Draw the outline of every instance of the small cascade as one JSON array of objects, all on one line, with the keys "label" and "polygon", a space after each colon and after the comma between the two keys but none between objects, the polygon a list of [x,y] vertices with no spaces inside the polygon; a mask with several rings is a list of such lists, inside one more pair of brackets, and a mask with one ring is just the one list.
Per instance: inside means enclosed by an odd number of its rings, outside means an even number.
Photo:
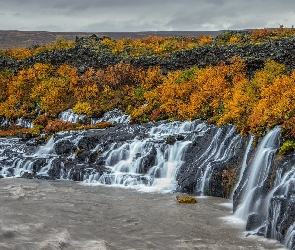
[{"label": "small cascade", "polygon": [[200,195],[208,195],[209,189],[209,184],[214,166],[221,164],[225,161],[232,157],[235,152],[235,147],[240,143],[241,137],[240,135],[236,135],[236,132],[234,127],[225,128],[223,127],[218,128],[218,129],[209,145],[206,149],[201,155],[194,163],[198,168],[197,175],[197,179],[196,183],[195,192]]},{"label": "small cascade", "polygon": [[0,126],[3,127],[1,126],[5,127],[3,126],[9,126],[10,122],[9,119],[2,117],[0,117]]},{"label": "small cascade", "polygon": [[272,160],[275,153],[277,152],[279,145],[280,127],[276,127],[267,134],[263,139],[259,145],[257,149],[253,159],[249,165],[247,171],[242,172],[248,176],[243,176],[243,181],[240,182],[238,189],[242,190],[242,196],[240,199],[240,204],[235,212],[238,217],[245,219],[247,219],[249,215],[254,213],[258,214],[268,208],[265,205],[266,200],[265,199],[268,191],[266,186],[269,179],[271,168]]},{"label": "small cascade", "polygon": [[5,118],[1,118],[0,116],[0,127],[9,127],[11,125],[16,125],[20,126],[24,128],[32,128],[33,126],[33,124],[31,120],[29,119],[25,119],[19,118],[15,121]]},{"label": "small cascade", "polygon": [[252,136],[251,136],[249,141],[243,158],[242,167],[240,172],[241,174],[239,175],[239,179],[236,186],[237,187],[239,186],[243,176],[242,173],[244,173],[245,169],[246,169],[249,155],[250,149],[251,149],[254,137]]},{"label": "small cascade", "polygon": [[129,124],[130,122],[130,116],[125,114],[120,110],[119,109],[115,109],[111,111],[105,113],[102,118],[92,118],[90,119],[90,123],[93,124],[104,121],[106,121],[110,122],[114,124]]},{"label": "small cascade", "polygon": [[20,126],[24,128],[33,128],[33,124],[31,120],[19,118],[20,119],[17,119],[15,124]]},{"label": "small cascade", "polygon": [[144,191],[170,191],[175,189],[177,183],[175,178],[178,168],[184,163],[184,153],[187,146],[191,141],[185,140],[185,136],[193,132],[200,133],[206,127],[202,122],[196,126],[193,122],[189,122],[183,123],[175,122],[162,124],[153,127],[141,137],[137,137],[133,140],[122,144],[114,143],[110,145],[108,150],[100,157],[104,159],[105,165],[110,171],[107,173],[103,173],[98,179],[98,175],[89,177],[85,182],[90,183],[104,184],[135,188]]},{"label": "small cascade", "polygon": [[[100,118],[90,118],[90,124],[95,124],[103,121],[107,121],[112,123],[115,124],[129,124],[130,122],[130,116],[125,114],[120,110],[118,109],[114,109],[114,110],[107,112]],[[84,121],[88,120],[86,115],[81,115],[74,113],[72,109],[69,109],[62,112],[58,115],[58,119],[60,119],[69,122],[76,123],[80,121],[86,122]]]},{"label": "small cascade", "polygon": [[39,147],[37,151],[36,151],[34,155],[36,156],[40,156],[47,155],[53,153],[54,149],[53,150],[54,144],[54,137],[52,136],[47,142],[44,146]]},{"label": "small cascade", "polygon": [[88,117],[85,115],[79,115],[75,113],[74,113],[72,109],[67,109],[69,110],[66,110],[62,112],[58,115],[58,119],[63,120],[67,122],[77,123],[79,121],[83,121]]},{"label": "small cascade", "polygon": [[[288,248],[293,249],[295,248],[295,218],[294,214],[295,204],[295,167],[294,162],[288,162],[287,160],[286,164],[281,165],[276,171],[276,176],[273,188],[267,197],[268,202],[268,206],[267,227],[266,236],[270,238],[276,239],[285,244]],[[291,167],[288,166],[290,163]]]},{"label": "small cascade", "polygon": [[156,161],[161,163],[157,165],[152,168],[150,172],[150,177],[157,176],[157,172],[159,177],[160,178],[155,178],[153,183],[151,185],[153,189],[158,190],[165,190],[169,191],[174,190],[177,183],[175,179],[175,177],[179,167],[184,163],[184,157],[183,159],[184,152],[188,144],[192,142],[188,141],[185,142],[177,142],[172,146],[168,146],[168,147],[164,153],[164,155],[167,155],[167,162],[162,156],[159,157],[161,158]]}]

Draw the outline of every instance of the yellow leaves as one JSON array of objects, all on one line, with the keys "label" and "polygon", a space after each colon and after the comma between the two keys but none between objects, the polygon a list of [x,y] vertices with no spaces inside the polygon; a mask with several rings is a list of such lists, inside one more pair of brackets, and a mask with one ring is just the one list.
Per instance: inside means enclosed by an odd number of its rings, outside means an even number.
[{"label": "yellow leaves", "polygon": [[[8,72],[0,72],[0,115],[10,118],[31,117],[36,115],[35,107],[39,104],[41,112],[53,117],[67,108],[73,108],[76,113],[91,116],[97,116],[111,109],[119,108],[130,114],[132,122],[143,122],[162,119],[189,119],[202,118],[221,125],[229,123],[233,123],[241,133],[249,132],[258,133],[265,128],[284,123],[290,130],[294,130],[288,121],[294,116],[295,104],[295,70],[287,75],[285,66],[270,60],[266,60],[264,68],[256,72],[253,78],[249,81],[246,71],[246,64],[240,58],[233,58],[229,64],[222,63],[216,66],[209,66],[201,69],[194,67],[186,70],[169,72],[166,76],[162,74],[160,67],[152,67],[145,69],[121,62],[116,65],[97,70],[90,68],[79,76],[76,69],[68,65],[62,65],[55,70],[52,65],[37,63],[33,67],[21,69],[16,75]],[[166,39],[151,38],[147,40],[150,47],[155,43],[161,47],[168,49],[169,45]],[[111,46],[113,41],[105,39],[105,45]],[[125,39],[124,44],[130,43],[132,40]],[[183,44],[190,41],[182,40]],[[138,44],[143,40],[138,40]]]},{"label": "yellow leaves", "polygon": [[14,49],[10,49],[3,51],[4,56],[5,56],[12,59],[17,60],[23,60],[33,55],[33,51],[31,49],[27,48],[12,48]]},{"label": "yellow leaves", "polygon": [[275,61],[271,60],[266,60],[265,63],[265,65],[263,69],[257,72],[256,71],[254,78],[250,81],[256,84],[258,88],[262,89],[263,88],[268,87],[268,85],[272,84],[274,80],[277,76],[282,75],[286,70],[285,66],[282,64],[276,63]]},{"label": "yellow leaves", "polygon": [[137,69],[137,78],[139,79],[138,81],[140,82],[140,86],[146,90],[149,90],[156,87],[157,85],[161,84],[163,80],[163,76],[161,70],[159,66],[155,66],[157,67],[150,67],[146,70],[141,69]]},{"label": "yellow leaves", "polygon": [[86,102],[78,102],[78,104],[77,102],[73,108],[73,112],[75,112],[77,114],[85,114],[89,116],[89,118],[92,114],[92,110],[90,104]]},{"label": "yellow leaves", "polygon": [[235,36],[232,36],[229,41],[230,44],[233,44],[238,42],[239,38]]},{"label": "yellow leaves", "polygon": [[101,42],[101,44],[107,46],[111,48],[114,48],[116,45],[116,41],[111,39],[107,37],[105,37]]},{"label": "yellow leaves", "polygon": [[63,38],[58,38],[58,39],[50,43],[50,44],[47,49],[54,50],[69,49],[75,46],[75,42],[71,41],[68,41]]},{"label": "yellow leaves", "polygon": [[113,98],[114,96],[114,94],[111,88],[109,87],[111,86],[105,85],[104,85],[102,93],[104,97],[108,98],[109,99]]},{"label": "yellow leaves", "polygon": [[201,45],[210,44],[213,40],[212,36],[209,36],[201,35],[198,40],[198,44]]},{"label": "yellow leaves", "polygon": [[295,73],[293,72],[290,77],[286,75],[278,75],[268,87],[264,87],[261,92],[261,98],[257,104],[253,109],[252,113],[249,117],[249,122],[250,126],[254,129],[259,125],[273,125],[273,123],[279,123],[284,120],[290,118],[294,112],[295,108],[295,98],[294,100],[295,92],[295,79],[291,76]]}]

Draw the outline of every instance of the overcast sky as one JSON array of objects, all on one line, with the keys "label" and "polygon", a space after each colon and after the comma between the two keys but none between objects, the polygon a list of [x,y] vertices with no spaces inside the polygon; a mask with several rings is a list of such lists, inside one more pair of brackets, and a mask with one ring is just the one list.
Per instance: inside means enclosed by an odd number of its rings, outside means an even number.
[{"label": "overcast sky", "polygon": [[0,0],[0,30],[26,30],[59,31],[85,31],[92,32],[115,31],[171,31],[182,30],[186,31],[193,30],[218,30],[275,27],[279,27],[281,24],[288,27],[295,26],[295,0]]}]

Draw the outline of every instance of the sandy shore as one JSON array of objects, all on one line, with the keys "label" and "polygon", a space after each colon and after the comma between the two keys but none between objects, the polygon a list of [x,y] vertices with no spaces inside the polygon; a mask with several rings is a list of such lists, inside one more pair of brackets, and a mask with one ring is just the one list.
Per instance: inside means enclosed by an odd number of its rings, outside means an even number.
[{"label": "sandy shore", "polygon": [[83,186],[76,182],[31,180],[23,179],[0,179],[0,249],[27,250],[41,249],[60,250],[84,249],[88,250],[101,249],[224,249],[284,249],[281,245],[272,240],[267,240],[262,237],[251,236],[245,237],[248,232],[243,231],[242,225],[230,217],[232,209],[226,204],[226,200],[214,197],[198,198],[198,204],[177,204],[174,194],[161,194],[141,193],[134,190],[99,186],[94,187]]}]

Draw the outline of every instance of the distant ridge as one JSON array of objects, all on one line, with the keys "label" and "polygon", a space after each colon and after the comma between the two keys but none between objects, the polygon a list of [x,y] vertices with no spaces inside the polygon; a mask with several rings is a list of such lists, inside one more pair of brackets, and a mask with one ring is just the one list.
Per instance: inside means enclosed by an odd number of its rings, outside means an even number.
[{"label": "distant ridge", "polygon": [[209,35],[216,36],[224,32],[222,31],[153,31],[131,32],[58,32],[36,31],[29,31],[7,30],[0,30],[0,49],[7,49],[17,47],[29,47],[35,45],[43,45],[48,44],[53,41],[59,38],[63,38],[67,40],[71,40],[75,41],[77,35],[78,37],[89,36],[93,34],[99,36],[107,36],[114,39],[129,38],[142,38],[155,35],[163,37],[176,36],[190,36]]}]

